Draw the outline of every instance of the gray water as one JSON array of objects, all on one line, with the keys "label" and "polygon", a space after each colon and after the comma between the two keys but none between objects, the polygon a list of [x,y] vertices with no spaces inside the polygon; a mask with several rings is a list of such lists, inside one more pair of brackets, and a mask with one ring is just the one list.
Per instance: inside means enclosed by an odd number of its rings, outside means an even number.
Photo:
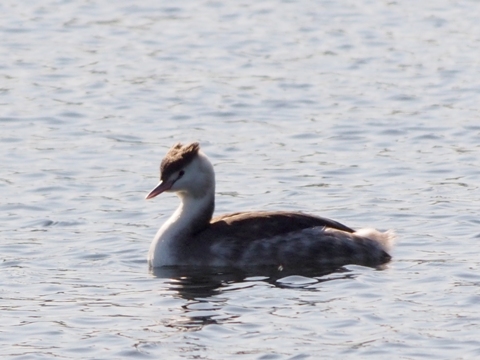
[{"label": "gray water", "polygon": [[[311,359],[326,358],[471,359],[480,357],[479,190],[480,160],[480,3],[476,1],[233,1],[61,1],[5,0],[0,3],[0,145],[2,156],[0,179],[0,348],[4,359],[231,359]],[[217,214],[248,209],[299,210],[336,219],[350,226],[397,230],[398,238],[391,263],[383,270],[350,265],[330,274],[288,274],[148,271],[146,256],[151,238],[179,203],[175,196],[167,194],[146,202],[143,197],[158,181],[158,163],[173,142],[198,140],[215,165],[217,176]]]}]

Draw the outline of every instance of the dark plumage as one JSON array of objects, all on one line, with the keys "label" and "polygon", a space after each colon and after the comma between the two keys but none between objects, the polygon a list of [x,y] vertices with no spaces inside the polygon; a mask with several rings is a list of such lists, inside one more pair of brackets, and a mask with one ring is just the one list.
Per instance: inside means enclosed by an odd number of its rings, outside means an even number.
[{"label": "dark plumage", "polygon": [[[354,231],[346,226],[330,219],[313,216],[297,212],[246,212],[223,215],[215,218],[208,224],[204,224],[204,228],[185,241],[180,243],[179,250],[176,256],[184,262],[204,266],[216,260],[221,259],[222,265],[240,267],[247,265],[254,266],[260,265],[305,267],[343,265],[351,263],[362,265],[375,266],[389,261],[392,257],[371,240],[363,237],[353,235]],[[203,253],[201,259],[195,259],[199,253]]]}]

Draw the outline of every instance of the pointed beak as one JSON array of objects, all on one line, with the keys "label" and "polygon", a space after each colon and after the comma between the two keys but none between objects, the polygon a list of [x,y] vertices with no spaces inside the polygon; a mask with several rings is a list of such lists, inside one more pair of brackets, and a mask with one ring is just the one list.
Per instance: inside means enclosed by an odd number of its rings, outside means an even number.
[{"label": "pointed beak", "polygon": [[152,190],[149,193],[145,198],[145,199],[149,199],[153,198],[162,193],[165,191],[169,190],[172,187],[173,183],[172,181],[160,181],[158,185]]}]

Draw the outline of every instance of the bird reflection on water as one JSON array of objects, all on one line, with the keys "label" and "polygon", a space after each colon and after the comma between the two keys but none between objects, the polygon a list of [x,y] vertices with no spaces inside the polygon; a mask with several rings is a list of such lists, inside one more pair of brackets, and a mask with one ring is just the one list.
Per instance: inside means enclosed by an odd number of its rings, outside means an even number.
[{"label": "bird reflection on water", "polygon": [[151,274],[160,279],[165,279],[168,290],[177,292],[179,296],[187,301],[182,307],[182,315],[178,318],[169,321],[166,326],[188,331],[195,331],[207,325],[238,321],[239,314],[229,314],[222,310],[228,299],[227,292],[258,286],[264,286],[288,289],[296,288],[305,291],[318,291],[320,284],[333,280],[346,280],[355,278],[358,273],[344,267],[338,268],[308,269],[288,269],[265,267],[249,269],[198,267],[176,267],[150,268]]}]

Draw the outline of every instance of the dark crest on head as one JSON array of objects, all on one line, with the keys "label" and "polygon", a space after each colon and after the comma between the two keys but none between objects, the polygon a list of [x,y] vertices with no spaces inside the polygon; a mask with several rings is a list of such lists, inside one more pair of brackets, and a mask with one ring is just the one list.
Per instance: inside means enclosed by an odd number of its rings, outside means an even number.
[{"label": "dark crest on head", "polygon": [[182,169],[184,167],[190,163],[197,154],[200,148],[199,142],[195,142],[183,146],[180,142],[171,147],[167,153],[162,161],[160,166],[161,180],[165,181],[167,179],[171,176],[171,174]]}]

